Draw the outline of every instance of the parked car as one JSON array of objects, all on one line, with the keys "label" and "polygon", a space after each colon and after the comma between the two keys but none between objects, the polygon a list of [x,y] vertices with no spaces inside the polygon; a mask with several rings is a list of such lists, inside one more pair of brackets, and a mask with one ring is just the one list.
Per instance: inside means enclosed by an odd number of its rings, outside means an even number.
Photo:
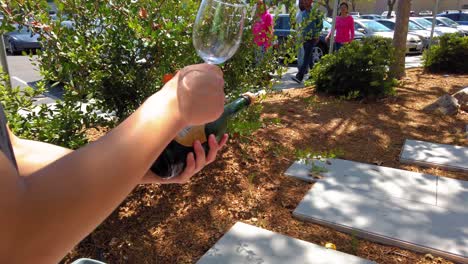
[{"label": "parked car", "polygon": [[382,17],[381,15],[373,14],[364,14],[366,15],[362,15],[361,14],[360,19],[365,19],[374,20],[386,18],[387,17]]},{"label": "parked car", "polygon": [[[445,17],[436,17],[436,25],[442,27],[449,27],[454,28],[459,30],[463,35],[468,36],[468,25],[461,25],[454,21],[449,18]],[[432,17],[424,17],[424,18],[432,23]]]},{"label": "parked car", "polygon": [[[274,45],[279,48],[287,39],[289,35],[296,34],[296,30],[291,29],[290,23],[290,19],[289,14],[280,14],[275,17],[274,35],[277,36],[278,42]],[[324,19],[323,24],[323,29],[321,33],[318,45],[313,49],[313,58],[314,62],[319,61],[321,57],[329,51],[329,45],[324,38],[328,35],[330,31],[332,26],[330,22]],[[355,36],[354,40],[360,41],[366,36],[359,31],[355,31]]]},{"label": "parked car", "polygon": [[417,14],[420,16],[432,16],[432,11],[428,10],[423,10],[425,11],[421,11]]},{"label": "parked car", "polygon": [[450,11],[446,11],[437,15],[437,16],[450,18],[451,19],[459,24],[464,25],[468,25],[468,10],[454,10]]},{"label": "parked car", "polygon": [[12,54],[16,54],[22,52],[20,51],[33,50],[40,49],[41,47],[39,40],[39,34],[33,32],[27,27],[22,27],[16,24],[15,25],[15,30],[11,32],[4,34],[4,40],[6,48],[6,51]]},{"label": "parked car", "polygon": [[359,19],[360,17],[360,13],[358,12],[350,12],[349,15],[350,15],[355,19]]},{"label": "parked car", "polygon": [[[387,18],[388,12],[389,11],[384,11],[381,15],[382,18]],[[395,11],[392,11],[391,14],[391,18],[395,18],[396,16],[396,15]]]},{"label": "parked car", "polygon": [[[423,42],[424,46],[425,49],[429,46],[431,31],[424,28],[418,25],[412,21],[409,21],[408,28],[409,33],[419,36]],[[378,20],[375,20],[378,22],[391,29],[391,30],[395,30],[396,23],[395,19],[382,19]],[[439,37],[440,35],[436,32],[434,32],[434,37]]]},{"label": "parked car", "polygon": [[[355,20],[355,28],[359,31],[364,34],[368,37],[378,36],[386,38],[393,39],[394,35],[394,31],[380,23],[373,20],[366,20]],[[419,36],[409,33],[407,39],[406,47],[407,45],[406,54],[415,54],[422,53],[423,47],[424,49],[424,44]]]},{"label": "parked car", "polygon": [[[432,30],[432,22],[429,21],[422,17],[410,17],[410,21],[411,21],[428,30]],[[434,32],[436,32],[441,36],[447,34],[460,32],[456,29],[448,27],[444,27],[436,26],[434,30]]]},{"label": "parked car", "polygon": [[286,41],[287,37],[295,31],[294,29],[291,29],[290,21],[290,17],[289,14],[280,14],[276,16],[275,17],[274,22],[275,20],[274,31],[274,35],[277,36],[278,42],[277,44],[280,45]]}]

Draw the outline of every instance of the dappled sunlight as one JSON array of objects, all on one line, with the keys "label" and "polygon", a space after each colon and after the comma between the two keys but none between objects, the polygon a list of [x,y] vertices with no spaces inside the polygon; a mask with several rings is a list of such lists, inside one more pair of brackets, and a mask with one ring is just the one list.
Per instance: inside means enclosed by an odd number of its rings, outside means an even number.
[{"label": "dappled sunlight", "polygon": [[218,263],[250,263],[254,264],[271,263],[287,263],[322,264],[335,263],[364,264],[372,262],[336,251],[327,249],[307,242],[278,234],[253,226],[238,222],[211,248],[207,252],[197,263],[199,264]]},{"label": "dappled sunlight", "polygon": [[378,241],[389,243],[411,243],[413,248],[430,251],[435,250],[440,254],[447,256],[451,255],[451,258],[461,260],[468,254],[468,224],[466,220],[468,216],[468,212],[457,212],[438,206],[421,203],[393,197],[378,196],[378,192],[357,190],[341,182],[338,184],[325,180],[317,183],[306,195],[293,214],[301,219],[323,224],[354,233],[359,236],[376,239]]},{"label": "dappled sunlight", "polygon": [[[400,199],[423,202],[427,207],[434,203],[433,182],[425,174],[468,180],[468,176],[462,173],[402,164],[398,160],[404,141],[409,138],[447,144],[468,145],[467,140],[459,138],[468,121],[468,115],[461,114],[451,117],[442,117],[424,113],[420,109],[434,101],[445,92],[451,91],[456,86],[468,86],[468,76],[454,76],[448,77],[451,84],[445,87],[438,81],[437,76],[423,74],[420,70],[409,70],[409,74],[415,81],[399,88],[397,96],[374,101],[344,101],[318,93],[308,88],[289,91],[269,97],[263,102],[264,110],[263,119],[276,118],[275,123],[265,121],[264,126],[252,135],[238,136],[232,135],[229,143],[220,153],[217,160],[192,178],[191,182],[183,186],[175,185],[161,186],[153,185],[139,186],[111,216],[75,249],[79,254],[118,263],[125,256],[129,263],[139,263],[131,260],[149,259],[159,263],[194,263],[204,254],[238,221],[244,222],[286,235],[322,245],[328,242],[334,243],[338,250],[386,264],[395,263],[417,263],[423,256],[413,252],[360,239],[320,224],[309,223],[293,218],[292,213],[309,189],[314,185],[284,176],[284,172],[297,159],[295,151],[307,149],[316,152],[342,150],[340,158],[370,164],[380,164],[386,167],[398,168],[421,173],[421,177],[408,175],[406,180],[399,179],[390,183],[388,179],[398,177],[392,173],[385,174],[385,180],[372,180],[371,176],[385,173],[369,170],[370,176],[357,178],[357,173],[362,167],[346,170],[347,177],[335,178],[334,183],[346,182],[361,194],[375,189],[382,193],[378,197],[366,196],[367,201]],[[386,222],[359,213],[361,208],[351,206],[350,201],[341,196],[339,200],[348,205],[346,219],[355,219],[360,226],[385,226]],[[467,198],[460,196],[453,200],[443,200],[440,194],[437,201],[438,207],[463,203]],[[334,210],[332,199],[323,204],[329,210]],[[411,192],[406,188],[409,184],[417,186],[417,191]],[[111,244],[113,237],[126,238]],[[403,215],[405,222],[416,215]],[[125,206],[130,214],[120,217],[119,212],[126,212]],[[415,83],[417,74],[421,77],[420,83]],[[449,209],[459,213],[462,208],[454,208]],[[303,176],[310,178],[308,169]],[[399,220],[397,213],[392,219]],[[460,193],[455,189],[450,193]],[[131,242],[131,247],[125,241]]]},{"label": "dappled sunlight", "polygon": [[458,170],[468,172],[468,148],[459,146],[438,144],[422,141],[406,140],[401,156],[400,160],[405,163],[416,164],[432,167],[442,167],[451,170]]}]

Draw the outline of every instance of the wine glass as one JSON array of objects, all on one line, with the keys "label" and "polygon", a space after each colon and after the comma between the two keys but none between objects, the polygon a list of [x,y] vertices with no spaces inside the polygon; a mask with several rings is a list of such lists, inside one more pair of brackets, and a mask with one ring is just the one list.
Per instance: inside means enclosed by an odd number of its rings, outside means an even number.
[{"label": "wine glass", "polygon": [[203,0],[200,6],[194,26],[193,31],[193,44],[199,56],[208,64],[221,64],[233,56],[237,50],[241,42],[244,23],[244,19],[246,15],[247,7],[243,0]]}]

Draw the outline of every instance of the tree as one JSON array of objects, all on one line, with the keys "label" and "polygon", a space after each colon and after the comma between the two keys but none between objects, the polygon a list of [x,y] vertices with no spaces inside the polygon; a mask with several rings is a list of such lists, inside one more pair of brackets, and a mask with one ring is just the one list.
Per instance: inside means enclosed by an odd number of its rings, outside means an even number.
[{"label": "tree", "polygon": [[[265,1],[266,4],[270,6],[275,6],[280,7],[283,5],[284,5],[286,9],[286,13],[289,13],[292,7],[296,7],[296,1],[294,0],[272,0],[270,1]],[[255,3],[257,2],[255,1],[250,1]]]},{"label": "tree", "polygon": [[318,3],[320,5],[326,8],[327,12],[327,16],[330,17],[333,15],[333,9],[331,5],[332,5],[333,1],[334,0],[319,0]]},{"label": "tree", "polygon": [[[387,18],[391,18],[391,14],[394,8],[394,6],[396,2],[396,0],[387,0],[388,10]],[[405,2],[404,0],[403,2]]]},{"label": "tree", "polygon": [[405,76],[405,62],[406,46],[408,30],[409,19],[411,7],[411,0],[400,0],[397,7],[396,18],[396,22],[393,41],[393,44],[395,48],[395,60],[390,68],[390,73],[394,78],[399,79]]}]

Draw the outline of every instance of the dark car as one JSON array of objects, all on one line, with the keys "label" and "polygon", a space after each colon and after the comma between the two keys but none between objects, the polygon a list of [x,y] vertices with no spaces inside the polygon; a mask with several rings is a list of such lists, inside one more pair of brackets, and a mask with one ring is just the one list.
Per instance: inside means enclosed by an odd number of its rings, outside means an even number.
[{"label": "dark car", "polygon": [[41,47],[39,40],[39,34],[31,32],[31,30],[27,27],[21,27],[17,25],[13,25],[15,26],[15,30],[11,32],[4,34],[4,38],[6,49],[9,53],[14,54],[20,53],[21,51],[32,50],[40,49]]},{"label": "dark car", "polygon": [[[285,42],[289,35],[293,34],[297,34],[295,30],[291,28],[290,23],[290,19],[289,14],[279,14],[275,19],[274,35],[278,37],[278,41],[277,45],[281,47],[281,44]],[[313,59],[314,63],[318,61],[324,54],[328,53],[329,49],[329,45],[325,39],[331,29],[332,25],[327,20],[323,20],[323,28],[322,32],[320,36],[319,42],[313,50]],[[362,40],[365,36],[365,35],[355,30],[355,36],[354,40]]]},{"label": "dark car", "polygon": [[457,10],[453,11],[446,11],[437,15],[437,16],[441,17],[445,17],[449,18],[454,21],[461,25],[468,25],[468,11],[460,10]]}]

